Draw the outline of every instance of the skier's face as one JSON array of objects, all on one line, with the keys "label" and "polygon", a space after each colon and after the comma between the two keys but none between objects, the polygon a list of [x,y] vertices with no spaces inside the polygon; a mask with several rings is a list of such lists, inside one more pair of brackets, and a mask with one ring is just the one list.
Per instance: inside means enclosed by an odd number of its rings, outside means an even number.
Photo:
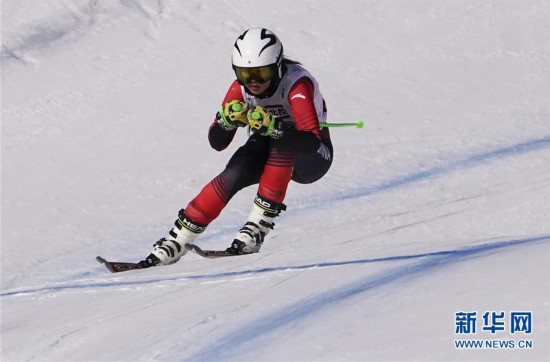
[{"label": "skier's face", "polygon": [[264,93],[269,87],[271,84],[271,80],[266,81],[268,82],[263,83],[259,83],[259,82],[255,80],[251,80],[249,83],[245,83],[245,85],[250,92],[251,93],[255,95],[260,95]]}]

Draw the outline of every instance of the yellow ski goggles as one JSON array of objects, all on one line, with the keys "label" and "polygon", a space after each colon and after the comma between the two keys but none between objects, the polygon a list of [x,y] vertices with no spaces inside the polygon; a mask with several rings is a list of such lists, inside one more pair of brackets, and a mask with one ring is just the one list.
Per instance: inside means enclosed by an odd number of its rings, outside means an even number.
[{"label": "yellow ski goggles", "polygon": [[260,83],[265,83],[273,78],[275,74],[275,68],[273,65],[270,66],[255,67],[247,68],[234,66],[234,67],[237,78],[241,83],[247,84],[254,80]]}]

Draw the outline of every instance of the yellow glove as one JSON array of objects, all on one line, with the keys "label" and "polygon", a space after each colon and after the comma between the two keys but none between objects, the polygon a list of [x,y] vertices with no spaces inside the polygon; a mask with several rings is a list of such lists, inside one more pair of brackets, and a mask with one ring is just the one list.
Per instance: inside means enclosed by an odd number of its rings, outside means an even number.
[{"label": "yellow glove", "polygon": [[247,117],[248,105],[245,103],[237,100],[233,100],[228,102],[223,106],[221,106],[218,112],[217,119],[220,126],[226,130],[232,130],[238,127],[243,127],[248,125],[248,121]]},{"label": "yellow glove", "polygon": [[282,130],[279,123],[271,113],[260,106],[257,106],[253,109],[249,109],[247,113],[248,123],[252,131],[258,133],[263,136],[268,136],[277,139],[282,136]]}]

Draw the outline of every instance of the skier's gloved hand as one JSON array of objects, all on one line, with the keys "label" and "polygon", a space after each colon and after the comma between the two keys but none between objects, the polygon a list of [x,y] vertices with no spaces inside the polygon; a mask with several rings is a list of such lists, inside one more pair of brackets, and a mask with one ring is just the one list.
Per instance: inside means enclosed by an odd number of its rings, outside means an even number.
[{"label": "skier's gloved hand", "polygon": [[219,125],[225,130],[229,131],[234,129],[237,127],[243,127],[248,125],[248,121],[247,116],[248,106],[246,103],[236,100],[231,101],[224,104],[226,105],[221,106],[219,110],[216,118]]},{"label": "skier's gloved hand", "polygon": [[276,120],[274,116],[267,110],[260,106],[257,106],[253,109],[249,109],[247,113],[248,123],[250,127],[253,132],[258,133],[263,136],[267,136],[272,138],[277,139],[281,137],[283,133],[282,127],[282,123]]}]

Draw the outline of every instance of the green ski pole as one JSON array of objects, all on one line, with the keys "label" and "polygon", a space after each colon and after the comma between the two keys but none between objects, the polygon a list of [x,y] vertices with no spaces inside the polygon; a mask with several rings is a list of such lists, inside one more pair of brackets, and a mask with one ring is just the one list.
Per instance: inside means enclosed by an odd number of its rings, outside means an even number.
[{"label": "green ski pole", "polygon": [[349,123],[320,123],[320,128],[329,128],[348,127],[353,127],[362,128],[364,124],[363,121],[359,120],[358,121]]}]

